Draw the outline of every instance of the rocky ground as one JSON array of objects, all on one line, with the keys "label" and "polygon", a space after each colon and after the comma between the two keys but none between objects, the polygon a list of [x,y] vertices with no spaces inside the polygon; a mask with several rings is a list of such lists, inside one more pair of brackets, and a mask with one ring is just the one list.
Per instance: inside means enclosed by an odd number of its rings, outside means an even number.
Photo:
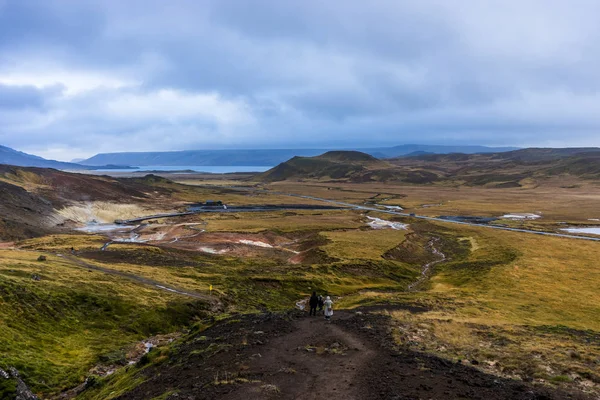
[{"label": "rocky ground", "polygon": [[397,346],[390,337],[388,317],[380,313],[379,307],[357,311],[337,311],[330,324],[320,317],[310,317],[299,311],[286,314],[269,314],[249,315],[220,322],[208,329],[190,336],[187,340],[172,349],[167,359],[142,370],[144,383],[118,398],[123,399],[149,399],[170,392],[166,399],[269,399],[273,398],[296,399],[470,399],[591,399],[587,395],[577,392],[560,391],[548,386],[538,386],[486,374],[470,366],[452,362]]}]

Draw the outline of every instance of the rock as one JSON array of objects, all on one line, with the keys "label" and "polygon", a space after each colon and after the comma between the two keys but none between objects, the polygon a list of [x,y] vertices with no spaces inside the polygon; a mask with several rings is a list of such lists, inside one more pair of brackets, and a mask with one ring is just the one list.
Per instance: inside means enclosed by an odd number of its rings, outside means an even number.
[{"label": "rock", "polygon": [[31,278],[32,280],[36,281],[40,281],[41,279],[41,277],[39,275],[35,274],[33,274]]},{"label": "rock", "polygon": [[14,367],[10,367],[8,372],[11,378],[17,380],[16,395],[15,400],[38,400],[38,397],[32,393],[30,389],[27,386],[20,377],[18,372]]},{"label": "rock", "polygon": [[47,259],[47,257],[43,255],[40,255],[37,260],[38,261],[46,261]]},{"label": "rock", "polygon": [[329,347],[332,348],[337,348],[341,347],[340,343],[336,342],[335,342]]},{"label": "rock", "polygon": [[471,363],[469,360],[464,359],[460,361],[462,365],[468,366],[472,364]]}]

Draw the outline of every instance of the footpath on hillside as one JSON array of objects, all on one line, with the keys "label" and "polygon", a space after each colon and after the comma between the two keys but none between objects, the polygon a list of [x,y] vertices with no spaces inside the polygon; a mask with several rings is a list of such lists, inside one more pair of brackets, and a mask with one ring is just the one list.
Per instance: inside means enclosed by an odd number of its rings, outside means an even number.
[{"label": "footpath on hillside", "polygon": [[174,393],[166,399],[185,399],[189,400],[212,399],[244,400],[255,399],[294,399],[298,400],[321,399],[335,400],[406,399],[483,399],[487,400],[574,399],[593,399],[582,393],[557,390],[546,386],[537,386],[486,374],[472,367],[397,347],[391,338],[388,317],[376,311],[395,306],[380,306],[353,311],[336,311],[332,322],[328,323],[321,317],[310,317],[299,311],[283,314],[267,314],[249,315],[222,321],[186,341],[170,354],[168,362],[151,366],[143,371],[145,382],[127,394],[121,395],[120,399],[145,399],[157,397],[170,390]]}]

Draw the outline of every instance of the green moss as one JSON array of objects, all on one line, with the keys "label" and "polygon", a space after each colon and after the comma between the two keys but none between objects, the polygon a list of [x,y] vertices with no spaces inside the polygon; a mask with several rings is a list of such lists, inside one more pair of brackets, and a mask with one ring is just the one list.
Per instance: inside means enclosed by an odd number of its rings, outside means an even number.
[{"label": "green moss", "polygon": [[15,380],[13,379],[5,379],[1,377],[0,378],[0,399],[12,399],[16,397],[16,387],[17,385]]}]

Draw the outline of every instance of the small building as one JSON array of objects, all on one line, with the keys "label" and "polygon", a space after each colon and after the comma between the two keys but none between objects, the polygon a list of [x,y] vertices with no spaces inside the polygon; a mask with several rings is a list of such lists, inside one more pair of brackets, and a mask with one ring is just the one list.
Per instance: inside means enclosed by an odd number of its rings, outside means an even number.
[{"label": "small building", "polygon": [[205,200],[207,201],[203,204],[206,206],[223,206],[223,205],[222,201],[218,200]]}]

